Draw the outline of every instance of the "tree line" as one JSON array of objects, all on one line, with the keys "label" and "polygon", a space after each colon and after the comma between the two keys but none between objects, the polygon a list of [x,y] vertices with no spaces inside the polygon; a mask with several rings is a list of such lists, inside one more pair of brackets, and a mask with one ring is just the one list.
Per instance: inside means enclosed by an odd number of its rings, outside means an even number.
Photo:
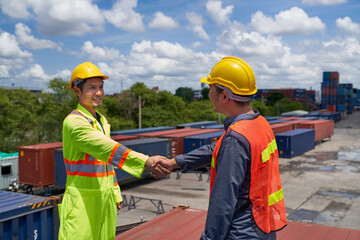
[{"label": "tree line", "polygon": [[[64,119],[76,106],[78,102],[76,95],[68,87],[68,82],[58,78],[49,81],[49,90],[38,94],[33,94],[29,91],[24,89],[10,89],[0,88],[0,114],[2,121],[0,121],[0,152],[16,152],[20,146],[62,141],[62,123]],[[203,99],[198,101],[192,101],[191,88],[177,88],[175,95],[168,91],[155,91],[147,87],[142,83],[136,83],[128,90],[123,91],[119,94],[104,96],[102,105],[98,110],[105,115],[111,125],[111,131],[138,128],[139,108],[139,96],[141,96],[141,127],[174,126],[183,123],[203,121],[219,121],[219,114],[214,111],[211,102],[207,96],[210,88],[202,88]],[[259,100],[255,100],[252,104],[254,108],[259,110],[262,115],[272,116],[277,115],[279,108],[283,112],[298,109],[303,109],[302,105],[283,97],[275,100],[274,107]],[[220,121],[223,122],[225,116],[220,115]]]}]

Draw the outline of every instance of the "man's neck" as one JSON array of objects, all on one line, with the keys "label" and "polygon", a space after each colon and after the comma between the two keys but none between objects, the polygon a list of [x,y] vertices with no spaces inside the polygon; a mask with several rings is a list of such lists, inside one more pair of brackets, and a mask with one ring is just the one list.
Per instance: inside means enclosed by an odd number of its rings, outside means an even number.
[{"label": "man's neck", "polygon": [[92,116],[96,118],[96,108],[86,106],[80,103],[80,105],[86,109]]}]

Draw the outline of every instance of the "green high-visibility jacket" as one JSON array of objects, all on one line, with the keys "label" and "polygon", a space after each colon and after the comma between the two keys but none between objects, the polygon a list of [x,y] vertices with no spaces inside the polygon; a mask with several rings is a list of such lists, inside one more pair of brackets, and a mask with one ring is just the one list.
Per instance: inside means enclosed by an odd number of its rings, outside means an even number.
[{"label": "green high-visibility jacket", "polygon": [[66,189],[61,204],[59,204],[59,216],[60,220],[59,239],[84,239],[88,240],[93,239],[114,239],[116,230],[116,203],[122,201],[120,190],[112,164],[113,165],[139,178],[144,170],[144,166],[148,156],[136,152],[129,149],[123,145],[116,142],[110,138],[110,126],[105,117],[99,113],[101,124],[82,106],[78,104],[77,108],[64,119],[63,126],[63,149],[64,159],[67,176]]}]

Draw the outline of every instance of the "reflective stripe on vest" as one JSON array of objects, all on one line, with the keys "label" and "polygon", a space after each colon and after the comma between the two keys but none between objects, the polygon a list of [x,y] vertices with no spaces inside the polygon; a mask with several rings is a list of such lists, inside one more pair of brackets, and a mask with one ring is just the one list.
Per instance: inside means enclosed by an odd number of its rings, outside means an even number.
[{"label": "reflective stripe on vest", "polygon": [[[242,120],[229,127],[228,131],[230,129],[242,135],[249,141],[251,152],[251,177],[249,197],[251,202],[254,219],[258,227],[266,233],[282,229],[286,224],[286,216],[283,191],[281,185],[281,181],[279,171],[278,154],[277,147],[274,135],[268,123],[261,115],[252,120]],[[226,133],[226,131],[217,142],[213,154],[210,177],[210,195],[216,178],[216,170],[218,153],[223,139]]]}]

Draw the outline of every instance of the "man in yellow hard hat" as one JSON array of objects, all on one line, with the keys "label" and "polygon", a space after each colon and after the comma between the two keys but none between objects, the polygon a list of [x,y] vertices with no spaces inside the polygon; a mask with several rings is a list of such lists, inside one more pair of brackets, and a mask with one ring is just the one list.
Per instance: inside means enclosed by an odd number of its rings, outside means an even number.
[{"label": "man in yellow hard hat", "polygon": [[133,151],[125,146],[114,141],[110,137],[110,126],[105,117],[96,110],[101,105],[104,94],[103,83],[108,77],[101,73],[97,66],[88,61],[77,66],[73,71],[69,87],[75,92],[79,101],[77,108],[66,117],[63,123],[63,150],[65,166],[67,174],[66,190],[59,208],[60,225],[59,232],[59,239],[87,239],[115,239],[117,211],[122,207],[122,199],[113,165],[139,178],[145,168],[157,177],[170,173],[159,165],[155,168],[156,162],[167,159],[159,156],[149,157],[143,154]]},{"label": "man in yellow hard hat", "polygon": [[210,185],[210,198],[205,229],[201,236],[202,240],[243,239],[276,239],[275,232],[286,226],[286,217],[283,194],[279,172],[278,153],[274,135],[270,126],[257,110],[253,110],[251,106],[251,97],[256,93],[255,76],[250,66],[244,61],[235,57],[225,57],[215,65],[208,76],[200,80],[210,85],[209,97],[215,110],[225,115],[224,126],[225,132],[216,143],[204,146],[189,153],[176,156],[173,160],[160,162],[169,169],[181,168],[183,172],[211,164]]}]

